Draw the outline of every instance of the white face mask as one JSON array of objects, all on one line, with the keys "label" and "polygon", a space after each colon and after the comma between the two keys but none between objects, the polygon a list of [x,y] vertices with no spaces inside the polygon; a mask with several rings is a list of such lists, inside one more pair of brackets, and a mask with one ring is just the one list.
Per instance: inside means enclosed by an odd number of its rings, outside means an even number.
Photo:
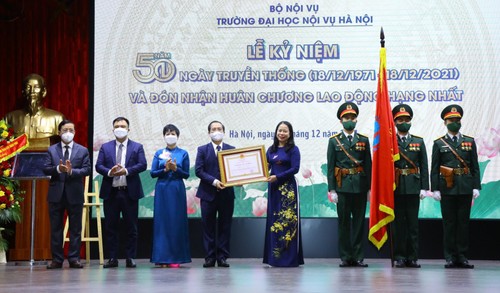
[{"label": "white face mask", "polygon": [[61,139],[67,144],[68,144],[73,141],[74,135],[74,133],[70,132],[65,132],[61,135]]},{"label": "white face mask", "polygon": [[213,141],[222,141],[223,137],[224,137],[224,133],[218,131],[210,133],[210,136]]},{"label": "white face mask", "polygon": [[165,135],[164,138],[166,144],[169,145],[173,145],[177,143],[177,136],[175,135]]},{"label": "white face mask", "polygon": [[113,131],[116,138],[121,139],[126,137],[128,133],[128,130],[124,128],[115,128],[114,131]]}]

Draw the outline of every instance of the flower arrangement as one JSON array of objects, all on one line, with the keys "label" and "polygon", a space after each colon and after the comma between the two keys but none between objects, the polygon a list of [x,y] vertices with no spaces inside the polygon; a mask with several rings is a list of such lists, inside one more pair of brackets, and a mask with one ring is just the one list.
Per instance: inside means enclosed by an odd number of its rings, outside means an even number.
[{"label": "flower arrangement", "polygon": [[[1,226],[13,222],[17,222],[21,221],[21,214],[20,203],[22,200],[22,192],[20,191],[19,182],[11,179],[10,176],[12,168],[12,161],[15,154],[23,150],[27,145],[26,139],[17,140],[14,138],[13,129],[2,119],[0,122],[0,231],[6,230]],[[7,249],[7,241],[0,235],[0,251]],[[15,147],[11,147],[12,142],[16,141]]]}]

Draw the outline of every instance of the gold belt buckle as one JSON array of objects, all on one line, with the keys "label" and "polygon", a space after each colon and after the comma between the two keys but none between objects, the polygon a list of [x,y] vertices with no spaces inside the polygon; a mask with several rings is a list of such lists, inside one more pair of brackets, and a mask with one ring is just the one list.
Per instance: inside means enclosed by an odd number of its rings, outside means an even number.
[{"label": "gold belt buckle", "polygon": [[356,168],[349,168],[348,170],[348,174],[353,175],[353,174],[357,174],[357,172]]},{"label": "gold belt buckle", "polygon": [[407,176],[406,175],[410,174],[410,169],[401,169],[401,175]]},{"label": "gold belt buckle", "polygon": [[463,168],[455,168],[454,170],[454,174],[457,175],[463,175],[465,173]]}]

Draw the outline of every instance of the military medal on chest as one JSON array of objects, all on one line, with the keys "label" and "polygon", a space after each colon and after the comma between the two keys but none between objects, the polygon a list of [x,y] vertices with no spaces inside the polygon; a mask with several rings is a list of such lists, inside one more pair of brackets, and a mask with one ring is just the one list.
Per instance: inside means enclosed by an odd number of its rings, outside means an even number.
[{"label": "military medal on chest", "polygon": [[472,149],[472,142],[462,142],[461,145],[461,150],[466,151],[471,151]]},{"label": "military medal on chest", "polygon": [[355,146],[355,150],[358,151],[362,151],[366,150],[366,143],[362,142],[357,142]]},{"label": "military medal on chest", "polygon": [[410,143],[409,146],[409,150],[412,151],[420,151],[420,144],[418,143]]}]

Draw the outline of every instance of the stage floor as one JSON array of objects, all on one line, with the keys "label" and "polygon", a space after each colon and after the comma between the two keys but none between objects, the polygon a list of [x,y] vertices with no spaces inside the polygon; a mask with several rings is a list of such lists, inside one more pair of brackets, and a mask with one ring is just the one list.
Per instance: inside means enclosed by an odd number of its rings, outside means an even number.
[{"label": "stage floor", "polygon": [[138,267],[134,269],[125,268],[125,261],[120,259],[120,267],[111,269],[103,269],[95,259],[83,269],[69,269],[66,261],[62,270],[48,270],[43,266],[18,266],[11,264],[0,264],[0,292],[6,293],[15,292],[88,292],[92,293],[103,292],[113,293],[124,292],[201,292],[205,293],[226,292],[344,292],[454,292],[500,292],[500,261],[469,261],[475,265],[475,269],[443,269],[444,260],[420,260],[421,269],[406,269],[391,268],[389,259],[367,259],[368,268],[338,268],[339,259],[305,259],[306,264],[297,268],[275,268],[262,264],[262,259],[229,259],[230,268],[202,268],[203,259],[193,259],[192,263],[183,265],[179,268],[158,268],[145,259],[137,260]]}]

